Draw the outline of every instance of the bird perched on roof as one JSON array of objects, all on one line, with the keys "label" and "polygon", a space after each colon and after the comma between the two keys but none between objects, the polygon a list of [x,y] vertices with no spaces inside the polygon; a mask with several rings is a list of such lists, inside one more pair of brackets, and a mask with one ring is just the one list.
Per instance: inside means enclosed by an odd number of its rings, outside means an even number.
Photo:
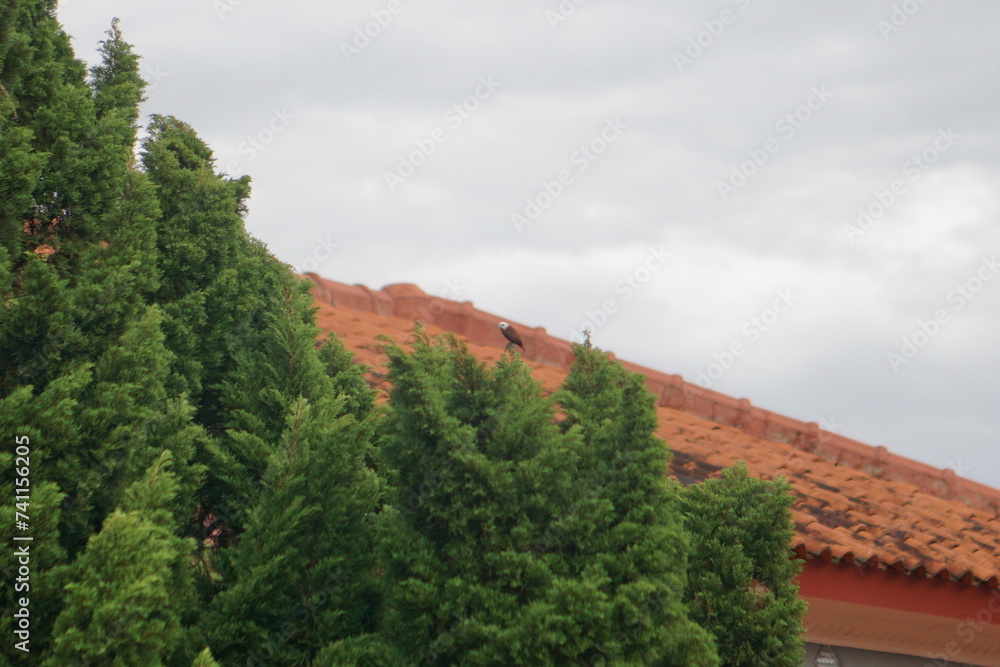
[{"label": "bird perched on roof", "polygon": [[523,341],[516,329],[506,322],[501,321],[498,326],[504,336],[509,342],[507,346],[508,347],[515,345],[519,347],[524,351]]}]

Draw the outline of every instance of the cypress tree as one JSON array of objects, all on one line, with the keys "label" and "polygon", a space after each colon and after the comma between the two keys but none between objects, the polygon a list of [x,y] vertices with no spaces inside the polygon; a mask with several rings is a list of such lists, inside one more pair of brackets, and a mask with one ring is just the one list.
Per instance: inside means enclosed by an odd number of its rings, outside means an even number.
[{"label": "cypress tree", "polygon": [[13,270],[12,259],[18,257],[27,244],[22,231],[25,213],[31,209],[33,189],[39,177],[44,158],[31,146],[32,134],[30,128],[23,126],[19,121],[17,100],[9,87],[13,72],[12,51],[17,55],[17,49],[13,48],[19,40],[13,19],[20,4],[13,1],[0,8],[0,256],[8,274]]},{"label": "cypress tree", "polygon": [[[5,88],[0,93],[0,116],[9,131],[0,135],[13,152],[0,154],[0,192],[11,193],[0,205],[0,231],[8,254],[5,304],[11,317],[3,319],[0,351],[7,360],[0,381],[4,392],[26,383],[42,390],[75,357],[92,361],[145,308],[141,294],[150,290],[156,282],[152,221],[158,214],[151,192],[141,175],[130,169],[134,122],[143,84],[132,61],[109,63],[107,52],[103,67],[134,90],[132,96],[107,96],[104,117],[120,116],[117,150],[107,148],[117,142],[103,135],[95,110],[96,90],[87,85],[83,64],[74,58],[68,39],[53,17],[55,3],[38,0],[16,0],[0,12],[0,81]],[[118,39],[118,49],[130,48]]]},{"label": "cypress tree", "polygon": [[[5,127],[3,142],[14,151],[0,163],[0,192],[11,192],[11,199],[4,201],[5,218],[0,219],[3,244],[16,260],[15,270],[22,262],[21,251],[44,247],[53,254],[51,260],[65,277],[76,270],[79,251],[109,239],[118,226],[108,224],[107,216],[121,196],[130,166],[139,103],[145,85],[138,73],[137,62],[114,23],[102,50],[102,63],[89,83],[84,63],[75,58],[69,39],[55,19],[55,0],[11,0],[0,15],[0,95]],[[13,165],[24,168],[14,172]]]},{"label": "cypress tree", "polygon": [[[0,589],[0,605],[6,618],[11,618],[17,598],[28,597],[31,628],[29,649],[37,655],[43,652],[48,643],[52,625],[61,607],[62,585],[58,576],[53,576],[56,568],[66,562],[66,554],[60,543],[59,527],[63,494],[57,485],[44,474],[54,443],[76,441],[78,429],[74,419],[79,396],[90,380],[90,367],[82,366],[74,372],[65,374],[35,396],[30,386],[20,388],[0,400],[0,432],[12,442],[16,440],[28,447],[29,486],[27,531],[15,531],[15,505],[6,502],[0,509],[0,514],[7,545],[25,546],[11,540],[10,532],[30,536],[30,575],[29,590],[15,590],[19,567],[16,550],[12,547],[0,552],[0,572],[4,581],[13,583]],[[23,467],[23,463],[15,460],[12,447],[0,451],[0,491],[8,498],[15,498],[15,469]],[[24,656],[15,647],[12,623],[4,623],[0,629],[0,654],[13,661],[15,655]]]},{"label": "cypress tree", "polygon": [[62,587],[83,571],[70,565],[132,485],[165,446],[174,449],[182,492],[175,495],[172,511],[179,517],[191,513],[189,492],[197,483],[198,471],[186,464],[202,432],[191,424],[191,412],[183,395],[166,389],[170,353],[164,348],[159,310],[146,302],[158,287],[154,221],[160,214],[148,179],[133,168],[131,153],[143,83],[137,73],[137,62],[114,24],[91,82],[54,17],[54,1],[15,0],[0,9],[0,142],[5,150],[0,155],[0,285],[3,311],[0,321],[0,405],[13,428],[28,430],[37,446],[33,454],[32,477],[39,522],[38,559],[33,561],[34,650],[45,652],[52,624],[63,605]]},{"label": "cypress tree", "polygon": [[345,401],[345,409],[356,418],[360,420],[371,414],[375,406],[375,394],[368,386],[366,379],[367,367],[354,362],[354,357],[334,333],[330,333],[324,341],[319,350],[319,357],[325,373],[332,379],[332,389],[334,393],[343,397]]},{"label": "cypress tree", "polygon": [[332,390],[311,346],[316,332],[306,282],[297,279],[258,242],[247,236],[243,223],[249,189],[249,178],[231,179],[215,172],[212,152],[189,125],[171,117],[154,116],[143,149],[142,164],[156,187],[162,214],[157,225],[158,266],[165,277],[154,298],[164,305],[166,344],[175,354],[173,379],[178,390],[187,391],[196,407],[196,420],[214,437],[195,457],[210,471],[199,494],[200,520],[223,546],[241,533],[247,512],[256,500],[269,457],[279,446],[288,408],[301,395],[312,400]]},{"label": "cypress tree", "polygon": [[268,277],[274,288],[266,294],[261,330],[247,330],[254,353],[240,351],[234,355],[234,367],[219,397],[229,427],[223,434],[212,468],[230,491],[220,504],[227,529],[241,529],[241,537],[219,552],[213,564],[219,581],[204,623],[213,652],[221,659],[271,664],[304,664],[329,642],[374,630],[375,611],[378,600],[371,558],[375,546],[372,516],[379,504],[381,483],[365,463],[372,458],[372,443],[377,417],[372,390],[358,383],[360,372],[349,365],[350,355],[336,337],[328,337],[317,353],[314,342],[317,334],[307,283],[293,277],[284,266],[275,264]]},{"label": "cypress tree", "polygon": [[51,237],[73,236],[64,224],[70,215],[86,217],[86,201],[90,195],[87,179],[93,157],[87,150],[93,143],[95,126],[90,89],[87,85],[85,65],[74,57],[69,40],[54,17],[56,0],[11,0],[0,12],[0,82],[7,129],[13,130],[9,138],[3,134],[5,143],[10,142],[18,149],[9,158],[30,168],[21,174],[0,166],[5,181],[0,190],[14,190],[15,197],[3,205],[14,217],[3,220],[4,243],[16,258],[24,247],[48,239],[53,246],[62,246],[62,240],[51,242]]},{"label": "cypress tree", "polygon": [[161,665],[183,645],[182,613],[192,595],[189,555],[194,547],[189,540],[175,536],[175,520],[172,508],[180,486],[171,469],[173,459],[169,450],[164,450],[141,479],[129,487],[118,509],[107,518],[100,531],[89,539],[86,549],[71,567],[74,571],[66,590],[66,605],[55,624],[53,648],[45,664],[55,665],[74,664],[91,665],[124,664]]},{"label": "cypress tree", "polygon": [[[232,347],[220,375],[216,397],[217,445],[208,452],[206,462],[212,473],[202,495],[206,506],[212,508],[217,526],[223,530],[222,544],[242,531],[247,512],[257,501],[270,457],[281,445],[289,409],[301,397],[313,402],[335,394],[335,381],[314,348],[318,332],[313,315],[314,306],[306,282],[295,278],[286,266],[278,263],[256,245],[246,262],[257,271],[251,280],[260,290],[250,319],[233,326],[230,337]],[[372,401],[356,393],[356,401]]]},{"label": "cypress tree", "polygon": [[[381,446],[395,480],[395,508],[385,514],[386,605],[381,634],[408,664],[435,665],[554,664],[566,661],[564,643],[573,644],[575,633],[570,622],[542,629],[521,620],[525,614],[537,620],[553,578],[549,563],[531,552],[533,537],[546,527],[570,495],[577,442],[574,435],[563,436],[554,423],[551,403],[543,397],[524,363],[504,356],[490,372],[451,336],[433,341],[418,327],[412,355],[393,345],[389,345],[390,412]],[[575,661],[578,647],[569,646],[569,652]],[[385,648],[369,646],[376,656]]]},{"label": "cypress tree", "polygon": [[242,343],[233,331],[258,325],[263,287],[256,272],[267,269],[267,256],[247,237],[242,220],[249,191],[249,177],[233,180],[215,173],[213,153],[188,124],[171,117],[153,116],[143,146],[142,167],[154,185],[161,213],[155,225],[158,270],[167,278],[160,283],[154,299],[164,307],[167,345],[176,355],[176,380],[197,407],[198,420],[215,436],[222,431],[218,394],[226,374],[231,367],[233,351]]},{"label": "cypress tree", "polygon": [[[314,627],[294,642],[304,660],[332,641],[371,630],[377,597],[372,594],[372,531],[365,517],[377,509],[378,482],[366,464],[375,458],[370,445],[378,415],[372,396],[343,346],[331,339],[317,352],[309,287],[247,235],[243,225],[250,180],[215,173],[212,153],[188,125],[170,117],[154,116],[139,170],[133,162],[138,106],[144,98],[137,58],[114,20],[100,48],[101,62],[88,73],[54,17],[54,0],[13,0],[0,7],[0,351],[0,422],[39,443],[33,453],[33,498],[37,511],[33,606],[36,647],[55,664],[78,656],[82,663],[192,661],[185,627],[198,616],[185,575],[194,544],[180,536],[197,534],[209,517],[215,542],[201,543],[202,591],[206,604],[220,591],[219,607],[237,599],[268,634],[308,591],[324,586],[329,599],[313,603]],[[279,614],[267,612],[243,585],[269,567],[254,554],[276,548],[262,527],[281,520],[257,502],[265,491],[269,502],[302,509],[288,528],[305,540],[320,534],[323,540],[301,554],[291,550],[280,560],[296,563],[285,605]],[[247,517],[254,517],[254,532],[239,541]],[[49,632],[58,616],[56,643],[50,646]],[[185,593],[164,604],[164,590]],[[0,563],[6,575],[15,563],[5,556]],[[5,469],[0,489],[10,488],[11,477]],[[169,464],[156,458],[166,450],[173,455]],[[339,517],[327,527],[320,517]]]},{"label": "cypress tree", "polygon": [[797,667],[804,660],[804,648],[801,638],[805,603],[798,596],[795,580],[802,562],[791,558],[789,545],[794,531],[788,511],[792,502],[789,485],[782,478],[766,481],[750,477],[741,461],[723,472],[721,478],[710,479],[685,489],[682,499],[687,515],[687,525],[694,538],[690,574],[685,596],[694,619],[715,635],[722,664],[738,667],[748,667],[764,664],[780,667]]},{"label": "cypress tree", "polygon": [[183,488],[174,511],[180,516],[190,513],[193,493],[200,481],[200,470],[189,466],[196,445],[204,436],[201,428],[191,423],[192,410],[183,397],[169,397],[163,385],[168,371],[169,355],[163,347],[163,336],[159,328],[161,313],[154,305],[127,329],[119,341],[98,358],[93,368],[93,380],[84,395],[76,420],[80,427],[80,440],[54,443],[50,468],[52,477],[67,494],[63,515],[63,543],[71,554],[75,554],[118,503],[125,488],[141,475],[163,448],[175,451],[176,473]]},{"label": "cypress tree", "polygon": [[642,376],[628,371],[599,350],[576,344],[570,373],[555,397],[566,415],[560,426],[566,432],[579,431],[582,441],[580,467],[574,501],[568,510],[540,540],[538,547],[563,561],[564,575],[595,584],[598,595],[595,600],[604,613],[598,616],[591,611],[590,646],[583,658],[590,665],[606,660],[614,664],[694,666],[718,664],[711,636],[690,619],[680,593],[686,584],[689,544],[678,500],[679,488],[666,474],[670,454],[664,442],[654,436],[657,425],[654,397],[649,393]]},{"label": "cypress tree", "polygon": [[281,448],[271,455],[260,498],[254,506],[240,541],[222,553],[218,570],[232,581],[216,598],[202,623],[208,630],[209,643],[220,660],[242,664],[283,665],[308,664],[327,643],[373,632],[378,600],[372,556],[374,544],[371,522],[378,503],[380,481],[363,465],[372,441],[372,419],[359,421],[346,411],[345,399],[326,396],[313,405],[301,397],[290,408]]},{"label": "cypress tree", "polygon": [[[97,119],[108,122],[103,130],[118,130],[111,136],[104,135],[104,144],[110,144],[119,150],[126,149],[130,156],[136,137],[135,133],[139,104],[145,100],[143,93],[145,85],[138,73],[139,57],[135,54],[131,45],[124,41],[119,25],[119,20],[114,18],[107,33],[108,39],[100,42],[101,63],[91,69],[91,83]],[[115,160],[120,164],[128,164],[132,161],[128,158]]]}]

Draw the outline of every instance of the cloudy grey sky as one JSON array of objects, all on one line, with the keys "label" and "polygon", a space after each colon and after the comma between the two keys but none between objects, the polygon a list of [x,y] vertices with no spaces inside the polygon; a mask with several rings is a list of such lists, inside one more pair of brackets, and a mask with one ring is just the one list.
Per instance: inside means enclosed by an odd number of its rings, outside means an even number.
[{"label": "cloudy grey sky", "polygon": [[789,0],[718,0],[703,2],[543,0],[322,2],[318,0],[64,0],[59,14],[81,57],[90,60],[114,15],[141,56],[151,86],[144,112],[174,115],[192,124],[217,153],[219,170],[254,178],[248,229],[291,265],[340,281],[378,287],[401,281],[570,338],[587,325],[599,345],[629,360],[683,377],[753,403],[1000,487],[1000,357],[996,350],[1000,289],[1000,40],[1000,3],[869,0],[811,3]]}]

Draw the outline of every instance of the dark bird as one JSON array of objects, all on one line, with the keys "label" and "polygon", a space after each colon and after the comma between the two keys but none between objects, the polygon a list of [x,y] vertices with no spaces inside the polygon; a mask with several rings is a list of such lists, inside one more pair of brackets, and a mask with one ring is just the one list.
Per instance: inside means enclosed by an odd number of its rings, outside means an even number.
[{"label": "dark bird", "polygon": [[499,322],[498,327],[504,336],[509,342],[507,347],[514,345],[518,346],[524,351],[523,341],[516,329],[506,322]]}]

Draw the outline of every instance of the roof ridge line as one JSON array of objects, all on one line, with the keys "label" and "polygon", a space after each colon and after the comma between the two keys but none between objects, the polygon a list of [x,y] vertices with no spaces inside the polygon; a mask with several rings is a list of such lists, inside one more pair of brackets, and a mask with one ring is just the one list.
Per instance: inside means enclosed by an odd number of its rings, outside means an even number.
[{"label": "roof ridge line", "polygon": [[[892,452],[882,445],[870,445],[821,428],[816,422],[805,422],[752,405],[749,399],[738,399],[685,380],[678,374],[669,374],[623,360],[625,367],[644,375],[660,406],[675,409],[709,421],[736,428],[760,440],[791,445],[800,450],[812,453],[827,461],[866,473],[881,480],[907,483],[934,497],[958,501],[994,517],[1000,517],[1000,490],[958,475],[949,468],[941,469]],[[511,322],[520,332],[528,351],[524,356],[529,360],[567,370],[573,360],[570,342],[548,334],[544,327],[534,327],[478,309],[469,301],[459,302],[448,298],[431,296],[413,283],[398,283],[387,285],[376,291],[362,285],[349,285],[324,278],[314,273],[306,273],[302,276],[313,282],[312,293],[316,300],[333,306],[431,324],[464,336],[478,345],[502,348],[506,342],[497,333],[495,323],[501,319]]]}]

